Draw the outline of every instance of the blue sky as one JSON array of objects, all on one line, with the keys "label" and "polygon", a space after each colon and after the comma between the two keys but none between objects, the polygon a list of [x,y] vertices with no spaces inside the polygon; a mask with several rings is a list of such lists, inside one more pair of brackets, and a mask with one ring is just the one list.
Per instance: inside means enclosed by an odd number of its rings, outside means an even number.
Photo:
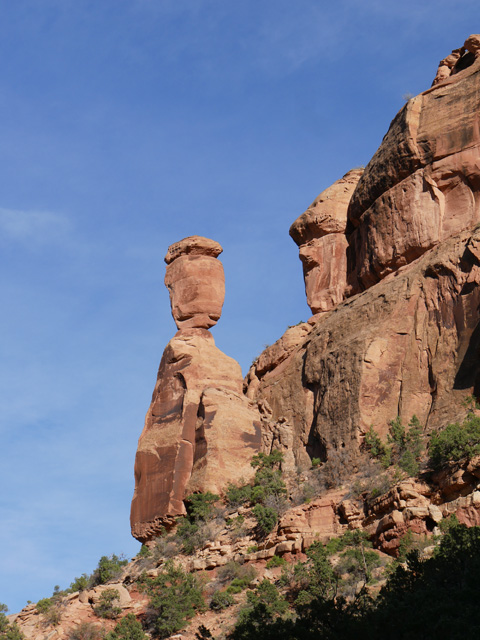
[{"label": "blue sky", "polygon": [[56,584],[67,588],[74,577],[93,570],[102,554],[134,555],[140,546],[130,535],[128,517],[133,488],[133,461],[162,351],[175,331],[164,284],[164,255],[169,244],[193,233],[211,237],[223,244],[227,294],[222,318],[212,332],[219,347],[240,362],[244,371],[266,343],[274,342],[288,326],[309,317],[296,247],[288,235],[289,226],[322,190],[352,167],[367,164],[407,93],[415,94],[430,87],[439,61],[479,29],[477,0],[451,1],[303,0],[100,0],[0,0],[0,228],[1,294],[0,423],[2,458],[0,469],[0,599],[13,611],[50,594]]}]

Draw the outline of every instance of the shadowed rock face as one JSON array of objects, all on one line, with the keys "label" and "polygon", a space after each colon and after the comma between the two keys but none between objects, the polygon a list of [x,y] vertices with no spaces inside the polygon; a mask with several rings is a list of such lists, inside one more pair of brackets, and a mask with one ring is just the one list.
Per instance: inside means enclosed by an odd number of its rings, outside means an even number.
[{"label": "shadowed rock face", "polygon": [[224,294],[223,267],[216,257],[222,250],[219,244],[211,240],[194,236],[171,246],[166,256],[167,268],[166,282],[170,291],[172,312],[179,330],[166,347],[160,365],[155,388],[138,446],[135,463],[135,488],[131,511],[132,535],[143,542],[156,536],[179,515],[185,514],[184,497],[196,491],[220,492],[228,483],[252,476],[251,458],[259,450],[261,439],[259,414],[242,392],[242,372],[237,362],[220,351],[207,328],[215,324],[220,316]]},{"label": "shadowed rock face", "polygon": [[[265,427],[288,435],[297,465],[308,467],[311,457],[329,458],[332,451],[356,450],[370,425],[385,438],[389,421],[400,415],[406,424],[415,413],[428,430],[436,428],[458,418],[463,409],[463,400],[470,394],[480,395],[480,231],[465,231],[443,242],[416,261],[361,294],[348,299],[329,312],[321,315],[308,333],[299,334],[297,344],[280,363],[271,362],[267,371],[252,367],[247,378],[249,393],[263,409]],[[267,350],[274,354],[281,339]]]},{"label": "shadowed rock face", "polygon": [[313,314],[327,311],[335,307],[345,296],[347,265],[346,253],[348,245],[345,233],[348,205],[352,194],[364,169],[353,169],[320,194],[310,206],[291,226],[290,234],[299,247],[300,258],[302,262],[307,300]]}]

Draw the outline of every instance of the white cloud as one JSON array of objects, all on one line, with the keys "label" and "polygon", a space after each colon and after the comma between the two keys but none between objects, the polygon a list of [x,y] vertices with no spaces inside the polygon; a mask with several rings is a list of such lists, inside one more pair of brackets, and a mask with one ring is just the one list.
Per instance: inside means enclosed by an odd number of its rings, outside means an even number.
[{"label": "white cloud", "polygon": [[69,220],[64,216],[56,213],[45,211],[29,211],[0,208],[0,235],[8,239],[23,242],[27,242],[37,244],[55,244],[65,241],[71,232],[71,225]]}]

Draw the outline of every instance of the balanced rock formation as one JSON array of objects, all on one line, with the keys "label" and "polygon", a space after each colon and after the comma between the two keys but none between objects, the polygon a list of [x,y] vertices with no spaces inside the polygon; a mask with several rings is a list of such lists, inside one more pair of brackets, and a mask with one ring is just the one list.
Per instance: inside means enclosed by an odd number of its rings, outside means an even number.
[{"label": "balanced rock formation", "polygon": [[193,236],[171,246],[165,259],[167,266],[165,282],[170,294],[172,314],[179,330],[166,347],[160,365],[152,400],[139,441],[135,464],[135,488],[131,511],[132,536],[144,542],[159,534],[164,526],[171,524],[176,516],[185,514],[184,497],[197,491],[219,492],[227,483],[249,478],[253,471],[249,463],[253,454],[259,450],[261,439],[259,414],[242,392],[242,374],[239,364],[218,349],[208,329],[216,323],[220,316],[224,297],[224,279],[223,268],[217,257],[223,251],[219,244],[209,239]]},{"label": "balanced rock formation", "polygon": [[[260,355],[245,378],[246,395],[258,401],[267,445],[293,450],[293,464],[307,469],[313,456],[326,460],[332,452],[357,451],[370,424],[385,437],[389,421],[399,416],[407,423],[414,413],[429,430],[458,417],[465,397],[472,393],[480,397],[480,231],[480,135],[479,118],[480,72],[480,36],[470,36],[461,52],[453,74],[407,103],[393,121],[381,145],[363,172],[351,172],[324,192],[292,226],[290,233],[301,248],[308,301],[314,313],[323,312],[284,336]],[[329,252],[318,244],[334,237],[336,251]],[[346,276],[342,281],[342,267],[346,263]]]}]

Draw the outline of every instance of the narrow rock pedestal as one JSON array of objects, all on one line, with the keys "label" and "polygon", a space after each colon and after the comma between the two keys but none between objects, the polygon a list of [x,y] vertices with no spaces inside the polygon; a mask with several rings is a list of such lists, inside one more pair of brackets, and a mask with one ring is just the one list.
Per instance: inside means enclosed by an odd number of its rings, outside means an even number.
[{"label": "narrow rock pedestal", "polygon": [[176,517],[185,514],[184,498],[191,493],[209,491],[219,494],[228,483],[250,478],[253,473],[250,463],[252,456],[259,450],[261,441],[260,420],[257,410],[242,393],[242,372],[238,363],[218,349],[208,329],[216,323],[220,316],[224,297],[224,282],[223,267],[216,257],[223,251],[219,244],[209,239],[193,236],[171,246],[165,259],[168,265],[165,281],[169,290],[173,316],[179,330],[166,347],[160,365],[155,388],[138,446],[135,463],[135,489],[131,510],[131,534],[143,543],[150,540],[175,521]]}]

